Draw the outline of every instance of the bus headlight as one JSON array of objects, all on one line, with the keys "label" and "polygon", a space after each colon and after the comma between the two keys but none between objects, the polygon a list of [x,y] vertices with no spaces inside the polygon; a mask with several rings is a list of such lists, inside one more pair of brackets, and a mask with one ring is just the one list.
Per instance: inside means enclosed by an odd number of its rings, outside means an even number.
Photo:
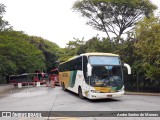
[{"label": "bus headlight", "polygon": [[100,93],[100,91],[92,90],[90,91],[93,93]]}]

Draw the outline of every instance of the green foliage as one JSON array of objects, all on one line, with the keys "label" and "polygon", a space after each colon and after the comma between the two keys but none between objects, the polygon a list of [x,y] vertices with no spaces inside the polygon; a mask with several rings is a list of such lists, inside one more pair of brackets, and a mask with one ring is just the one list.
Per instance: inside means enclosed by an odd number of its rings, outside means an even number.
[{"label": "green foliage", "polygon": [[81,13],[82,16],[88,18],[88,20],[87,24],[98,30],[105,32],[106,32],[108,38],[111,40],[110,37],[109,33],[111,33],[115,35],[118,38],[117,41],[118,44],[120,39],[121,41],[121,35],[130,30],[134,27],[135,23],[136,23],[145,16],[149,16],[156,8],[156,6],[152,4],[149,0],[105,0],[80,0],[82,1],[78,1],[73,5],[73,9],[78,12]]},{"label": "green foliage", "polygon": [[136,36],[138,40],[138,41],[135,45],[136,51],[135,51],[137,58],[137,60],[138,66],[141,66],[141,71],[143,71],[145,73],[146,77],[153,80],[154,79],[159,79],[160,75],[160,24],[159,19],[153,16],[153,17],[149,18],[151,19],[146,18],[137,25],[136,30]]},{"label": "green foliage", "polygon": [[78,39],[73,38],[75,39],[72,41],[70,41],[68,42],[66,47],[64,48],[62,53],[60,59],[61,62],[65,61],[72,57],[80,54],[84,52],[83,44],[85,43],[83,39],[82,40]]},{"label": "green foliage", "polygon": [[49,71],[54,68],[57,67],[57,63],[54,61],[57,61],[60,56],[63,52],[64,51],[60,49],[58,45],[42,38],[34,36],[29,36],[21,32],[10,30],[5,30],[0,32],[0,78],[1,82],[3,78],[3,81],[7,75],[15,74],[28,73],[28,72],[31,73],[37,71],[35,70],[44,71]]},{"label": "green foliage", "polygon": [[52,69],[56,67],[57,67],[57,63],[54,61],[58,61],[58,59],[60,56],[62,52],[62,51],[57,44],[54,43],[49,41],[42,38],[41,37],[31,36],[28,40],[30,44],[34,45],[35,47],[42,51],[42,52],[45,57],[45,61],[46,67],[48,72]]},{"label": "green foliage", "polygon": [[90,52],[112,52],[113,50],[113,49],[112,45],[111,45],[109,40],[104,38],[101,39],[97,37],[94,37],[85,42],[84,40],[75,39],[74,41],[69,41],[69,44],[68,42],[66,49],[65,47],[63,56],[64,57],[62,61],[65,61],[72,57],[83,53]]},{"label": "green foliage", "polygon": [[44,57],[41,51],[37,49],[27,41],[26,41],[28,38],[29,37],[21,32],[13,31],[4,31],[0,33],[0,76],[1,78],[7,75],[24,73],[29,72],[33,72],[36,70],[40,70],[45,69]]},{"label": "green foliage", "polygon": [[112,52],[113,50],[112,45],[111,45],[109,40],[105,38],[99,39],[101,38],[95,37],[92,38],[87,41],[86,42],[83,46],[84,49],[85,47],[84,52],[84,53],[87,52]]}]

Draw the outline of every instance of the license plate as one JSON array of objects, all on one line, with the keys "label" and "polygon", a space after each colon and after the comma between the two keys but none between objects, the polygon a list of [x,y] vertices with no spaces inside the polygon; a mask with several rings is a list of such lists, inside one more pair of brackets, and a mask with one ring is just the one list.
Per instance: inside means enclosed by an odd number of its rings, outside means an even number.
[{"label": "license plate", "polygon": [[112,95],[107,95],[107,97],[112,97]]}]

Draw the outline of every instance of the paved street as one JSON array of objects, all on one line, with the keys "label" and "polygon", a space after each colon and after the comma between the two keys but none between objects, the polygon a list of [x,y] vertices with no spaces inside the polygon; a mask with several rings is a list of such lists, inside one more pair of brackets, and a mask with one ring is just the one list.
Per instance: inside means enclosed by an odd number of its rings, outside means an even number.
[{"label": "paved street", "polygon": [[[0,111],[48,111],[48,115],[50,110],[51,111],[160,111],[160,106],[159,102],[160,100],[160,96],[150,96],[130,95],[124,95],[123,97],[119,98],[110,99],[104,100],[96,100],[92,101],[87,99],[79,99],[78,95],[68,91],[63,91],[60,86],[56,86],[56,88],[50,88],[43,86],[39,87],[32,87],[28,88],[14,89],[11,94],[11,92],[12,91],[1,94],[0,95]],[[74,119],[83,119],[96,120],[100,119],[102,120],[107,118],[103,117],[100,117],[102,118],[96,117],[92,117],[88,118],[71,118]],[[135,119],[135,117],[130,118],[126,117],[126,118],[122,117],[119,119]],[[148,118],[144,118],[144,119],[149,120],[150,118],[149,116]],[[158,117],[154,117],[155,120],[158,120]],[[113,117],[109,119],[113,119],[115,120],[117,119]],[[50,119],[54,119],[56,118],[50,117]],[[24,120],[28,119],[26,118],[22,119]],[[19,119],[17,120],[23,120],[21,119],[23,118]],[[143,120],[142,118],[138,118]]]}]

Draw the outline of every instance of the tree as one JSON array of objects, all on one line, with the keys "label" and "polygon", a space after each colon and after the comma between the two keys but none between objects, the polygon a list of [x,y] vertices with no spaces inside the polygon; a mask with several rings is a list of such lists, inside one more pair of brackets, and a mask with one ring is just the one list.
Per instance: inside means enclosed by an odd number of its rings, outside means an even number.
[{"label": "tree", "polygon": [[93,37],[87,41],[85,43],[83,46],[80,47],[83,48],[83,53],[88,52],[113,52],[112,45],[110,44],[108,39],[104,38],[100,39],[97,35],[96,37]]},{"label": "tree", "polygon": [[157,18],[153,16],[150,19],[146,18],[143,21],[139,22],[137,26],[136,27],[136,36],[138,40],[138,41],[135,45],[135,51],[137,58],[137,59],[134,66],[139,66],[139,69],[145,74],[146,78],[153,80],[155,79],[159,80],[160,76],[160,19]]},{"label": "tree", "polygon": [[43,55],[45,56],[45,60],[46,68],[48,72],[52,69],[56,67],[57,67],[57,63],[54,61],[58,61],[59,58],[62,51],[57,44],[54,43],[44,39],[40,37],[32,36],[31,35],[27,41],[29,41],[29,43],[33,45],[37,48],[42,51]]},{"label": "tree", "polygon": [[85,43],[84,38],[81,39],[83,40],[81,40],[77,38],[73,38],[75,39],[70,41],[66,44],[68,45],[63,49],[63,54],[62,54],[60,59],[62,59],[59,61],[65,61],[72,57],[80,54],[84,52],[83,48],[82,47]]},{"label": "tree", "polygon": [[15,31],[2,31],[0,35],[0,78],[1,80],[5,78],[5,76],[13,74],[30,73],[34,72],[35,70],[39,70],[46,69],[46,67],[44,61],[44,57],[42,52],[32,45],[27,41],[26,41],[28,38],[29,37],[21,32]]},{"label": "tree", "polygon": [[110,44],[108,39],[104,38],[100,39],[97,35],[96,37],[93,37],[87,41],[86,42],[82,39],[83,40],[77,39],[73,40],[75,41],[70,41],[67,43],[67,47],[64,49],[64,53],[62,54],[61,59],[63,61],[65,61],[74,56],[82,54],[88,52],[112,52],[113,50],[112,45]]},{"label": "tree", "polygon": [[102,31],[106,33],[110,41],[110,33],[114,34],[117,38],[118,38],[116,42],[118,43],[122,35],[133,28],[135,24],[145,16],[149,17],[150,13],[152,13],[156,8],[156,6],[152,4],[149,0],[79,0],[73,5],[73,9],[76,11],[80,12],[82,16],[88,18],[88,20],[87,24],[98,30]]},{"label": "tree", "polygon": [[5,20],[3,20],[3,16],[6,11],[5,10],[5,5],[0,3],[0,31],[3,31],[6,27],[7,26],[10,24]]}]

